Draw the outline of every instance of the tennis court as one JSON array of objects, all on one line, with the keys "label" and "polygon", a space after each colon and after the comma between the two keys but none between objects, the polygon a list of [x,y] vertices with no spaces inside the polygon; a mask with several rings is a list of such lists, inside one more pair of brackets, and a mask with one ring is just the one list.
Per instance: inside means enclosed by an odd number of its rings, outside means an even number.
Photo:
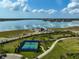
[{"label": "tennis court", "polygon": [[20,44],[20,48],[18,48],[22,51],[25,51],[32,50],[30,51],[34,50],[38,50],[39,42],[37,41],[24,41]]}]

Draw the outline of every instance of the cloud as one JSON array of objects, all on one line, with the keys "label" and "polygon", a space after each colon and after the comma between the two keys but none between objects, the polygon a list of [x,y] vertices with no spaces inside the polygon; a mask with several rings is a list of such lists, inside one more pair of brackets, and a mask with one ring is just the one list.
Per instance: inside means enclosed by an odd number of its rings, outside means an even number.
[{"label": "cloud", "polygon": [[29,0],[17,0],[14,2],[13,2],[10,0],[4,0],[0,1],[0,7],[5,8],[12,10],[23,10],[21,11],[26,12],[39,13],[44,13],[53,14],[53,13],[57,11],[53,9],[47,9],[49,10],[43,9],[34,9],[29,6],[28,1]]},{"label": "cloud", "polygon": [[40,9],[39,8],[38,13],[43,13],[47,11],[48,10]]},{"label": "cloud", "polygon": [[79,14],[79,0],[71,0],[71,2],[67,5],[68,6],[61,11],[67,13],[72,14]]},{"label": "cloud", "polygon": [[53,9],[49,9],[48,11],[47,9],[48,14],[52,14],[56,12],[57,12],[57,11]]},{"label": "cloud", "polygon": [[0,7],[7,8],[12,8],[12,2],[9,0],[2,0],[4,1],[0,1]]},{"label": "cloud", "polygon": [[32,12],[33,13],[37,13],[39,11],[37,9],[33,9]]},{"label": "cloud", "polygon": [[33,9],[32,12],[35,13],[43,13],[52,14],[56,12],[56,10],[52,9],[47,9],[49,10],[43,9]]},{"label": "cloud", "polygon": [[14,10],[18,10],[27,11],[28,10],[29,11],[30,10],[27,2],[29,1],[27,0],[18,0],[15,2],[10,1],[12,0],[3,0],[1,1],[0,2],[0,7],[9,9]]}]

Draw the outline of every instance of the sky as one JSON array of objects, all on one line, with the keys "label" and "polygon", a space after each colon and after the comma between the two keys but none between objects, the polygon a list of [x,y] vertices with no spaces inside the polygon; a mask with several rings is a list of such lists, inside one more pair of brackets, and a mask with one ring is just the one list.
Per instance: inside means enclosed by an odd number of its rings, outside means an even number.
[{"label": "sky", "polygon": [[0,18],[79,18],[79,0],[0,0]]}]

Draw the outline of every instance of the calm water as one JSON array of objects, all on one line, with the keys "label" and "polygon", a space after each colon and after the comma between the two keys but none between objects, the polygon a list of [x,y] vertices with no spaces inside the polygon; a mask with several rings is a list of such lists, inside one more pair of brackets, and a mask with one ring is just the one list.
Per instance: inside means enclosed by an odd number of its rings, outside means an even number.
[{"label": "calm water", "polygon": [[21,30],[26,29],[39,28],[62,28],[74,26],[79,26],[79,22],[52,22],[39,20],[21,20],[19,21],[10,21],[0,22],[0,31],[4,31],[15,30]]}]

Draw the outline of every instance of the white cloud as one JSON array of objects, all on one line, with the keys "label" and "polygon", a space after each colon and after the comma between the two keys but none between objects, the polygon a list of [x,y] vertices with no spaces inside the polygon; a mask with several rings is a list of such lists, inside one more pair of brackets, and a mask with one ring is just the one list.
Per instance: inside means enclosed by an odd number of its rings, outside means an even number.
[{"label": "white cloud", "polygon": [[53,9],[49,9],[48,11],[47,9],[48,14],[52,14],[56,12],[57,12],[57,11]]},{"label": "white cloud", "polygon": [[28,0],[17,0],[17,2],[19,2],[21,7],[27,6],[28,4]]},{"label": "white cloud", "polygon": [[73,14],[79,14],[79,9],[75,9],[73,10],[72,10],[68,13]]},{"label": "white cloud", "polygon": [[39,11],[37,9],[33,9],[32,11],[33,13],[37,13]]},{"label": "white cloud", "polygon": [[0,2],[0,7],[7,8],[12,8],[12,2],[9,0],[4,0]]},{"label": "white cloud", "polygon": [[4,0],[0,1],[0,7],[6,8],[9,9],[17,10],[22,9],[24,11],[30,10],[29,9],[29,7],[27,2],[29,1],[27,0],[18,0],[15,2],[10,1],[12,0]]},{"label": "white cloud", "polygon": [[72,14],[79,14],[79,0],[71,0],[71,2],[67,5],[68,6],[61,11],[67,13]]},{"label": "white cloud", "polygon": [[17,0],[14,2],[13,2],[10,0],[3,0],[1,1],[0,2],[0,7],[5,8],[12,10],[22,10],[23,12],[27,12],[38,13],[42,13],[53,14],[53,13],[57,11],[53,9],[47,9],[49,10],[43,9],[31,9],[28,3],[28,0]]},{"label": "white cloud", "polygon": [[47,11],[48,10],[40,9],[39,8],[38,13],[43,13]]},{"label": "white cloud", "polygon": [[52,14],[56,12],[56,10],[52,9],[47,9],[49,10],[43,9],[33,9],[32,12],[35,13],[43,13]]}]

